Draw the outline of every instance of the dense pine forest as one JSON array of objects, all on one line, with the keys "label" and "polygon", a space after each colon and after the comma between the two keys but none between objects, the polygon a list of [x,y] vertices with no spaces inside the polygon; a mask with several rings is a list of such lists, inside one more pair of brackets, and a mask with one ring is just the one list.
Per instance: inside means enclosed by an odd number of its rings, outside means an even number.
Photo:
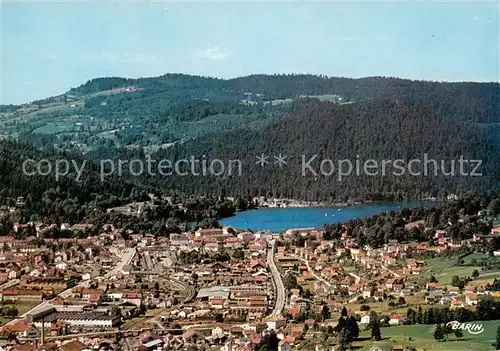
[{"label": "dense pine forest", "polygon": [[[190,157],[242,161],[242,175],[200,176],[134,176],[125,170],[119,181],[111,179],[101,185],[97,175],[90,175],[74,189],[87,189],[69,195],[96,201],[87,194],[108,194],[123,199],[153,191],[165,194],[177,193],[213,197],[224,195],[245,198],[256,196],[283,197],[307,200],[334,201],[354,199],[441,197],[451,193],[483,192],[498,188],[500,169],[500,85],[496,83],[457,83],[431,82],[381,77],[355,79],[308,75],[255,75],[227,80],[178,74],[167,74],[159,77],[132,79],[114,77],[94,79],[61,95],[37,101],[21,106],[1,106],[0,130],[6,139],[18,140],[21,144],[9,142],[2,144],[4,155],[19,153],[20,145],[56,157],[73,157],[93,163],[97,170],[100,159],[168,159],[173,161]],[[374,176],[358,175],[345,177],[340,181],[334,176],[303,175],[301,157],[318,155],[312,166],[318,170],[320,159],[386,160],[422,158],[425,153],[430,159],[443,160],[448,171],[452,159],[482,160],[480,171],[483,176],[396,176],[392,174]],[[37,177],[31,180],[12,176],[19,167],[7,162],[2,169],[2,185],[15,195],[33,188],[33,196],[40,196],[48,189]],[[255,167],[256,156],[266,154],[271,164],[266,167]],[[280,168],[273,164],[273,157],[281,153],[286,156],[287,164]],[[65,191],[66,183],[56,185]]]},{"label": "dense pine forest", "polygon": [[[129,229],[138,232],[145,232],[162,235],[172,232],[179,232],[192,222],[202,227],[213,227],[218,225],[217,219],[233,215],[238,208],[238,201],[233,202],[223,198],[196,197],[183,193],[168,192],[168,197],[157,188],[147,187],[126,181],[122,178],[112,176],[101,182],[98,167],[90,162],[86,163],[79,178],[76,170],[71,167],[69,172],[55,180],[54,174],[41,175],[35,174],[26,174],[23,170],[23,160],[28,159],[36,161],[45,160],[55,166],[55,160],[70,159],[81,166],[86,160],[60,151],[41,151],[24,143],[2,140],[0,145],[0,236],[11,234],[14,220],[24,224],[33,221],[62,224],[61,220],[71,224],[78,223],[92,223],[96,229],[106,224],[114,224],[125,231]],[[137,202],[145,202],[142,216],[132,216],[112,209],[120,206]],[[54,238],[74,235],[75,233],[56,231],[46,234]],[[34,235],[34,232],[28,229],[17,233],[19,237]],[[16,209],[8,216],[4,216],[11,209]],[[34,170],[27,167],[29,173]],[[46,171],[45,163],[42,171]]]},{"label": "dense pine forest", "polygon": [[[210,179],[199,180],[195,177],[179,179],[160,179],[173,187],[194,182],[206,192],[215,187],[234,189],[242,195],[248,192],[255,195],[321,200],[347,199],[351,196],[365,198],[377,193],[399,197],[418,195],[437,196],[441,191],[464,192],[470,189],[486,189],[498,186],[498,145],[492,137],[472,123],[441,119],[432,108],[416,104],[401,104],[380,100],[358,104],[342,105],[308,98],[295,104],[289,118],[274,122],[259,130],[240,130],[236,132],[219,133],[211,137],[185,143],[157,153],[154,158],[168,158],[183,153],[197,155],[208,153],[222,159],[242,159],[244,164],[249,165],[240,177],[229,177],[223,181],[215,182]],[[483,159],[482,177],[454,176],[415,176],[411,175],[397,176],[361,176],[352,175],[339,181],[335,176],[315,176],[310,173],[303,177],[301,167],[301,155],[318,155],[318,160],[329,158],[334,160],[349,159],[354,162],[357,155],[364,159],[406,159],[423,158],[424,153],[437,160],[447,160],[446,169],[450,168],[448,161],[463,155],[466,159]],[[289,156],[288,164],[284,169],[252,167],[255,156],[264,153],[276,155],[281,152]],[[313,163],[318,171],[319,160]]]}]

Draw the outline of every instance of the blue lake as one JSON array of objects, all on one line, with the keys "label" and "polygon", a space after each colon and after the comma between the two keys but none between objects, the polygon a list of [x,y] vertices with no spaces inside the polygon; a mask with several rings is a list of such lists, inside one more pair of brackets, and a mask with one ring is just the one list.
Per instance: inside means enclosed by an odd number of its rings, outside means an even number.
[{"label": "blue lake", "polygon": [[322,228],[325,224],[330,223],[345,222],[352,219],[369,216],[392,210],[397,211],[405,207],[411,207],[420,206],[422,203],[410,202],[385,202],[383,203],[375,203],[363,204],[347,207],[331,207],[321,208],[317,207],[301,208],[267,208],[238,212],[233,217],[225,218],[219,221],[222,225],[229,226],[239,229],[262,230],[269,230],[273,232],[281,232],[291,228],[307,227]]}]

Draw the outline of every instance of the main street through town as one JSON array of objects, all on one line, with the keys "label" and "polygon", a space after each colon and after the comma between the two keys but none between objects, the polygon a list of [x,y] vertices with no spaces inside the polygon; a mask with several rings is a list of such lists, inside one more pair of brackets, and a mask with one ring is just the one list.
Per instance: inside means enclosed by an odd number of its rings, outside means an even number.
[{"label": "main street through town", "polygon": [[276,299],[274,308],[270,316],[277,316],[281,315],[284,308],[285,302],[285,288],[279,271],[276,265],[275,258],[275,243],[274,239],[271,243],[271,247],[268,251],[267,256],[267,260],[275,286],[276,294]]}]

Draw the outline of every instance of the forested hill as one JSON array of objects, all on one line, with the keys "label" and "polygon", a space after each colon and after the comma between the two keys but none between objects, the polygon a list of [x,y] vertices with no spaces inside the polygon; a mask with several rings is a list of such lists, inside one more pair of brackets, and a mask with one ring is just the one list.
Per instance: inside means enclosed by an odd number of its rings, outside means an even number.
[{"label": "forested hill", "polygon": [[[133,184],[115,177],[110,177],[104,181],[100,181],[100,169],[95,165],[81,157],[53,150],[49,152],[43,152],[23,143],[13,141],[1,140],[0,145],[0,205],[8,205],[10,200],[20,196],[26,196],[26,208],[31,210],[31,206],[38,207],[37,213],[46,214],[63,213],[69,211],[84,211],[82,205],[91,204],[96,208],[105,208],[118,205],[124,202],[146,198],[148,193],[144,188],[134,186]],[[70,163],[67,172],[62,163],[59,168],[60,176],[56,178],[56,160],[66,160]],[[81,170],[80,178],[74,164]],[[40,169],[35,167],[40,162]]]},{"label": "forested hill", "polygon": [[119,88],[133,85],[150,94],[166,93],[173,89],[182,89],[189,99],[194,97],[233,100],[249,94],[257,94],[264,101],[293,98],[305,95],[336,95],[342,98],[342,102],[355,102],[382,98],[409,103],[423,103],[438,108],[442,116],[472,120],[485,123],[500,122],[500,85],[496,83],[482,83],[464,82],[456,83],[423,81],[384,77],[370,77],[357,79],[298,74],[282,75],[254,75],[226,80],[214,78],[175,74],[167,74],[159,77],[134,79],[118,78],[99,78],[93,79],[77,88],[71,89],[71,93],[90,93]]},{"label": "forested hill", "polygon": [[[209,155],[213,158],[226,159],[241,159],[244,166],[242,175],[227,177],[223,180],[199,177],[165,178],[161,179],[169,187],[192,187],[193,191],[204,193],[228,188],[240,195],[248,193],[256,195],[322,200],[346,199],[350,197],[365,198],[376,198],[381,195],[402,198],[415,195],[436,196],[452,192],[466,192],[470,190],[485,190],[498,188],[500,171],[500,148],[490,133],[470,122],[456,122],[449,119],[442,119],[432,107],[418,104],[406,104],[380,100],[356,104],[342,105],[310,99],[304,99],[295,104],[289,117],[275,122],[260,130],[244,130],[219,134],[178,145],[153,155],[154,159],[170,158],[180,154],[191,155]],[[455,162],[455,170],[458,174],[458,160],[460,156],[468,160],[483,160],[481,177],[457,176],[434,175],[434,167],[430,166],[428,176],[417,176],[413,175],[393,176],[390,166],[385,176],[350,175],[338,180],[335,172],[326,176],[320,172],[320,161],[326,158],[335,161],[349,159],[354,165],[358,155],[361,162],[371,158],[378,161],[402,159],[406,162],[413,159],[423,159],[425,153],[429,159],[437,159],[440,170],[443,159],[445,172],[451,171],[451,162]],[[263,167],[255,166],[256,156],[263,154],[270,156],[270,164],[274,161],[273,156],[282,153],[288,157],[286,166],[280,168],[275,165]],[[302,175],[302,154],[308,160],[314,155],[318,156],[311,164],[318,176],[310,172]]]},{"label": "forested hill", "polygon": [[[209,158],[238,159],[243,162],[244,174],[240,176],[210,177],[175,176],[129,178],[135,184],[204,195],[269,195],[317,200],[343,199],[348,197],[375,198],[382,196],[400,196],[431,195],[471,191],[485,191],[498,187],[500,160],[500,83],[456,83],[417,81],[396,78],[372,77],[357,79],[307,75],[254,75],[232,79],[221,79],[179,74],[167,74],[159,77],[133,79],[116,77],[93,79],[63,95],[52,97],[21,106],[3,106],[0,110],[0,131],[7,139],[16,139],[49,153],[70,152],[93,161],[104,159],[167,158],[174,160],[185,157],[205,155]],[[300,155],[317,155],[316,168],[321,158],[354,160],[358,154],[361,159],[409,159],[422,157],[425,152],[429,157],[449,162],[460,157],[483,160],[482,177],[353,176],[339,181],[332,177],[301,176]],[[273,166],[273,156],[281,152],[288,157],[287,172]],[[250,167],[262,152],[269,156],[271,165],[263,168]],[[114,194],[118,189],[104,190]],[[89,183],[93,190],[98,185]]]}]

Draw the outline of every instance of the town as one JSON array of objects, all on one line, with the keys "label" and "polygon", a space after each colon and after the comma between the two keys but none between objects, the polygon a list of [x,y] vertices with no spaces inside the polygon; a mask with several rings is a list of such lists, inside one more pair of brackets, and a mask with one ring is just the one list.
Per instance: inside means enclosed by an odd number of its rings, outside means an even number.
[{"label": "town", "polygon": [[67,1],[29,1],[1,0],[0,69],[0,351],[500,351],[500,1]]},{"label": "town", "polygon": [[[173,349],[238,351],[262,349],[343,350],[353,347],[386,350],[434,350],[420,347],[419,339],[434,339],[457,350],[456,342],[468,343],[471,334],[446,324],[481,320],[481,331],[495,333],[498,322],[500,301],[500,249],[493,247],[500,240],[500,226],[492,228],[488,234],[475,235],[466,240],[457,239],[446,229],[426,228],[424,221],[408,221],[403,230],[410,232],[420,230],[430,235],[430,241],[400,241],[392,238],[379,247],[360,246],[344,224],[335,226],[341,235],[332,239],[331,229],[297,228],[278,233],[267,231],[239,231],[231,227],[196,229],[163,237],[124,231],[110,223],[96,229],[91,223],[62,224],[60,229],[75,234],[69,237],[46,238],[44,234],[58,225],[38,222],[13,223],[13,235],[0,237],[1,321],[1,350],[60,350],[65,351],[96,350],[169,350]],[[410,329],[402,335],[401,328],[417,328],[412,337]],[[90,230],[98,235],[85,235]]]}]

